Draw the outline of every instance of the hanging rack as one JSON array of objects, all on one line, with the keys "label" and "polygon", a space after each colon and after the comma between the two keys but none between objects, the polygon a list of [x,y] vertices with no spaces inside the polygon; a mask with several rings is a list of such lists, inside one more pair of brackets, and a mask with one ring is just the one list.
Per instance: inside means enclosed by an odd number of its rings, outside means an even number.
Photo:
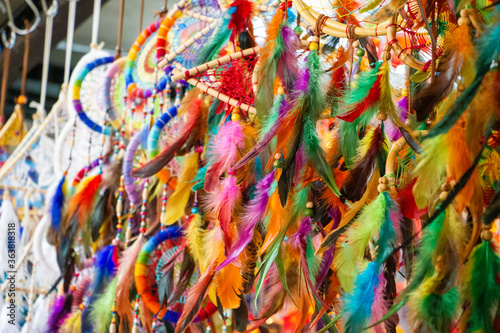
[{"label": "hanging rack", "polygon": [[40,12],[31,0],[25,0],[26,3],[30,8],[35,16],[34,21],[30,25],[30,27],[26,29],[22,29],[18,28],[15,24],[11,6],[10,4],[10,0],[4,0],[5,5],[8,18],[8,22],[7,24],[12,31],[16,34],[21,35],[25,35],[35,30],[39,24],[41,20]]}]

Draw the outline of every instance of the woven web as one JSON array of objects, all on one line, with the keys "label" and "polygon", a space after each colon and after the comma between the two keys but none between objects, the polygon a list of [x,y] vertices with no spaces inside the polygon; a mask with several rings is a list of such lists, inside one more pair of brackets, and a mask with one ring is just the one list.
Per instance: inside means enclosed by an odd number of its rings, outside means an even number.
[{"label": "woven web", "polygon": [[192,76],[204,84],[227,96],[247,105],[253,105],[254,101],[254,95],[252,89],[252,74],[258,59],[257,55],[253,55],[234,60],[203,72]]},{"label": "woven web", "polygon": [[196,13],[204,15],[215,18],[220,18],[222,11],[218,1],[216,0],[191,0],[186,3],[181,9],[187,9],[191,10]]}]

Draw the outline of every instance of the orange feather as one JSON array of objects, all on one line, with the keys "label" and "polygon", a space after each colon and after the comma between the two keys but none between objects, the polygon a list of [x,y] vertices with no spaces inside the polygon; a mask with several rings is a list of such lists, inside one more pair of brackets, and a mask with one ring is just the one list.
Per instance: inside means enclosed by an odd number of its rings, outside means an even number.
[{"label": "orange feather", "polygon": [[231,263],[219,271],[215,277],[214,281],[216,292],[222,306],[226,309],[237,309],[240,305],[240,297],[242,286],[243,281],[240,272],[240,267],[235,266],[235,265]]},{"label": "orange feather", "polygon": [[91,217],[92,212],[92,208],[94,204],[94,200],[102,180],[102,176],[103,175],[99,174],[95,176],[88,177],[83,181],[79,188],[77,193],[69,200],[68,207],[68,219],[66,223],[66,227],[68,226],[69,222],[75,214],[80,227]]},{"label": "orange feather", "polygon": [[268,220],[266,234],[263,244],[260,250],[259,254],[265,253],[265,252],[277,236],[281,230],[284,221],[283,214],[284,209],[282,208],[279,197],[278,191],[277,190],[270,196],[266,214],[270,213],[269,222]]}]

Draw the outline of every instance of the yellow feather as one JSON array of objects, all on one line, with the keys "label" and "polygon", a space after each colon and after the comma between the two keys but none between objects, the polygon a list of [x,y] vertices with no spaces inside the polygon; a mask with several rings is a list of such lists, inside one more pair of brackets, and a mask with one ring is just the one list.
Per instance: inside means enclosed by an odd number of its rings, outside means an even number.
[{"label": "yellow feather", "polygon": [[81,311],[79,310],[74,311],[69,317],[66,318],[59,331],[59,332],[64,333],[77,333],[81,332]]},{"label": "yellow feather", "polygon": [[194,214],[194,215],[187,228],[185,232],[187,243],[189,249],[191,254],[198,265],[203,262],[204,257],[202,248],[203,246],[205,230],[202,228],[203,222],[202,218],[200,214]]},{"label": "yellow feather", "polygon": [[196,175],[198,168],[198,153],[191,153],[185,157],[183,165],[183,172],[180,178],[177,186],[174,192],[168,200],[165,214],[163,218],[163,223],[166,225],[170,225],[178,221],[181,217],[185,215],[185,208],[191,194],[191,189],[194,184],[192,181]]}]

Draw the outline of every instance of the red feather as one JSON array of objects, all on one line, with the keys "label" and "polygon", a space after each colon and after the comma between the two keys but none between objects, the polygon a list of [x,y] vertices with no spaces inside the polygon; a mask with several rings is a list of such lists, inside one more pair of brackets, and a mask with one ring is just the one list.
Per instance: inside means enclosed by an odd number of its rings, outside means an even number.
[{"label": "red feather", "polygon": [[381,90],[380,82],[382,77],[379,75],[371,89],[369,91],[366,97],[358,103],[352,106],[352,109],[349,105],[350,111],[342,115],[339,115],[338,118],[351,123],[369,108],[375,104],[379,99],[380,94]]},{"label": "red feather", "polygon": [[427,208],[421,209],[418,208],[413,195],[413,188],[415,183],[417,179],[415,178],[412,182],[405,187],[399,191],[397,197],[395,198],[400,208],[401,212],[406,218],[413,219],[417,219],[427,212]]},{"label": "red feather", "polygon": [[68,219],[66,223],[66,228],[68,225],[70,220],[75,216],[80,226],[91,216],[96,194],[100,186],[102,178],[101,174],[96,175],[88,178],[83,181],[81,189],[69,200],[68,207]]},{"label": "red feather", "polygon": [[232,3],[231,8],[235,7],[236,11],[232,15],[228,25],[228,29],[232,30],[231,37],[231,41],[234,43],[236,36],[242,32],[248,29],[250,22],[251,17],[254,10],[252,1],[246,0],[236,0]]}]

